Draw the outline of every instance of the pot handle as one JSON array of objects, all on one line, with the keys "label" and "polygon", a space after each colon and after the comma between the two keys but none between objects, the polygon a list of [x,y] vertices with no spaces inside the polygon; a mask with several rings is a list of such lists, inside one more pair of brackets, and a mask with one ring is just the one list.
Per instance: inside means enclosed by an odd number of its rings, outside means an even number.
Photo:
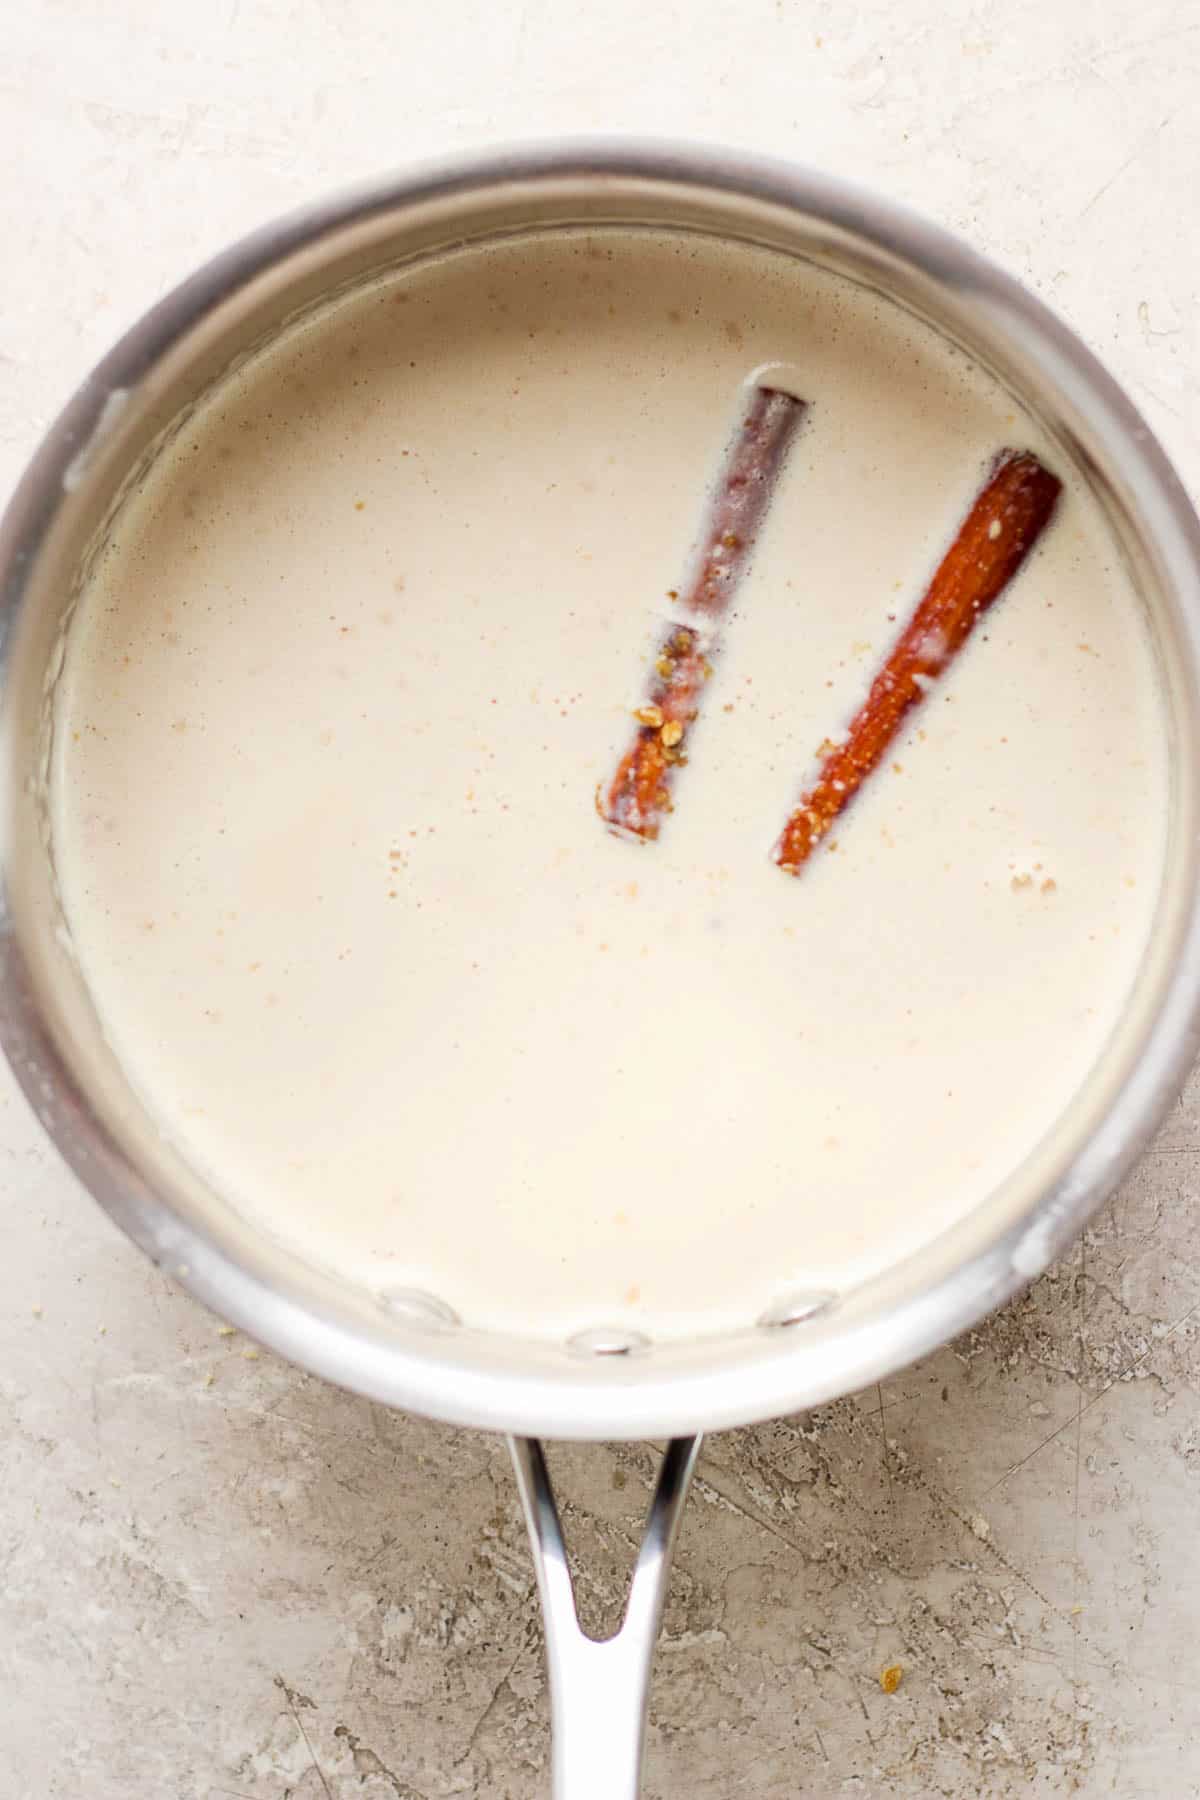
[{"label": "pot handle", "polygon": [[536,1439],[508,1438],[532,1547],[544,1618],[551,1705],[554,1800],[638,1800],[650,1671],[663,1607],[674,1543],[701,1441],[698,1437],[673,1439],[668,1446],[648,1513],[621,1627],[614,1636],[601,1642],[585,1635],[579,1625],[563,1533],[542,1446]]}]

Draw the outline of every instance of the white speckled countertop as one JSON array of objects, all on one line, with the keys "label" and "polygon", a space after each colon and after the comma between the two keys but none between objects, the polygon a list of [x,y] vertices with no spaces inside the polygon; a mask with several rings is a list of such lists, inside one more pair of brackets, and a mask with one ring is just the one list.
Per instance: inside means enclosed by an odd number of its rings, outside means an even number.
[{"label": "white speckled countertop", "polygon": [[[911,202],[984,249],[1060,309],[1130,388],[1193,488],[1200,491],[1200,1],[959,0],[599,0],[591,7],[479,0],[212,0],[202,8],[140,0],[9,0],[0,73],[0,221],[7,250],[0,302],[0,489],[8,490],[44,427],[91,363],[152,299],[239,233],[329,187],[415,158],[522,134],[609,129],[700,136],[823,163]],[[5,1497],[0,1515],[0,1795],[18,1800],[439,1800],[454,1793],[513,1799],[547,1791],[546,1695],[531,1574],[505,1453],[494,1441],[401,1417],[334,1391],[228,1336],[119,1237],[49,1152],[6,1073],[0,1077],[0,1407]],[[897,1379],[813,1416],[709,1440],[682,1536],[652,1704],[646,1784],[649,1796],[1081,1795],[1174,1800],[1200,1795],[1200,1555],[1200,1084],[1195,1083],[1140,1169],[1072,1254],[1001,1316]],[[594,1617],[614,1607],[655,1459],[649,1446],[563,1451],[556,1460]],[[894,1660],[906,1670],[897,1694],[882,1693],[877,1673]]]}]

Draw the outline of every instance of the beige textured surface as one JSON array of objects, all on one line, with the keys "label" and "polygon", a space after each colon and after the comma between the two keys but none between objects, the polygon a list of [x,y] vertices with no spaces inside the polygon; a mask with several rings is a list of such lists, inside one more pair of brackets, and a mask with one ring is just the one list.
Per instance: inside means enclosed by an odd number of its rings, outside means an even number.
[{"label": "beige textured surface", "polygon": [[[241,230],[330,184],[413,156],[521,132],[606,126],[696,133],[828,162],[924,207],[1045,292],[1127,381],[1195,489],[1200,480],[1197,343],[1200,12],[1195,0],[954,5],[697,0],[688,8],[602,0],[586,14],[541,0],[421,8],[364,1],[161,8],[146,0],[18,0],[7,9],[0,86],[0,218],[8,251],[0,311],[0,486],[7,486],[70,386],[144,303]],[[7,1800],[427,1800],[546,1792],[545,1690],[530,1573],[510,1476],[498,1444],[373,1409],[255,1353],[177,1293],[118,1238],[47,1152],[6,1077],[0,1087],[0,1356],[4,1489],[0,1526],[0,1790]],[[662,1796],[1200,1795],[1200,1714],[1194,1648],[1200,1617],[1200,1089],[1195,1087],[1125,1191],[1065,1263],[986,1327],[882,1387],[806,1418],[711,1440],[682,1537],[653,1701],[646,1789]],[[653,1464],[649,1446],[558,1455],[589,1608],[613,1608]],[[897,1660],[906,1673],[895,1695],[882,1693],[877,1672]]]}]

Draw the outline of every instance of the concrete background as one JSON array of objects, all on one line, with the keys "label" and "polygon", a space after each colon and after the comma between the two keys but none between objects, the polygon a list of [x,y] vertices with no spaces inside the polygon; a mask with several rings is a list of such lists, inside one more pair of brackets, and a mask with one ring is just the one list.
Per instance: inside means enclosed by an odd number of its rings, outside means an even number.
[{"label": "concrete background", "polygon": [[[432,9],[404,0],[7,0],[0,67],[0,489],[8,489],[52,414],[98,354],[155,297],[238,233],[334,184],[428,154],[528,133],[606,128],[689,134],[821,161],[915,204],[990,253],[1052,301],[1126,381],[1196,492],[1200,485],[1197,289],[1200,285],[1200,4],[1195,0],[976,0],[662,0],[598,0],[586,11],[543,0],[448,0]],[[546,1694],[530,1569],[506,1459],[498,1443],[385,1412],[310,1380],[221,1329],[121,1241],[48,1151],[6,1075],[0,1077],[0,1467],[0,1794],[7,1800],[418,1800],[547,1792]],[[683,1534],[654,1690],[646,1785],[650,1796],[1200,1795],[1200,1558],[1200,1088],[1194,1085],[1134,1178],[1071,1255],[1006,1312],[899,1378],[811,1416],[710,1440]],[[650,1446],[563,1451],[556,1457],[592,1617],[614,1610],[655,1461]],[[877,1677],[894,1660],[905,1676],[889,1697]]]}]

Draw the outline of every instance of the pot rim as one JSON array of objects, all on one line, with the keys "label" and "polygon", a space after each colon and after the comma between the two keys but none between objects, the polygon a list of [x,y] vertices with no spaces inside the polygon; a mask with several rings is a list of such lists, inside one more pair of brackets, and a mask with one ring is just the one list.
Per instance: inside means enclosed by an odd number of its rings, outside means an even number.
[{"label": "pot rim", "polygon": [[[318,1374],[375,1399],[461,1424],[529,1434],[600,1438],[664,1435],[742,1425],[830,1400],[882,1378],[968,1327],[1027,1283],[1072,1239],[1133,1163],[1184,1082],[1200,1040],[1200,881],[1192,857],[1166,971],[1134,1059],[1121,1070],[1106,1110],[1025,1213],[991,1232],[976,1253],[909,1285],[878,1313],[838,1307],[796,1329],[708,1340],[696,1354],[578,1359],[561,1354],[535,1370],[514,1371],[493,1347],[465,1352],[469,1332],[409,1337],[272,1275],[269,1255],[252,1262],[195,1219],[184,1219],[136,1166],[100,1116],[46,1017],[11,904],[0,915],[0,1036],[19,1081],[63,1156],[118,1224],[197,1297],[271,1348]],[[920,273],[984,319],[997,341],[1019,342],[1023,366],[1038,374],[1069,418],[1082,419],[1120,467],[1141,541],[1152,549],[1171,605],[1190,696],[1200,689],[1200,525],[1166,455],[1128,398],[1089,350],[1040,300],[952,235],[901,205],[820,170],[732,150],[653,139],[606,137],[523,144],[447,159],[350,189],[297,211],[246,236],[175,288],[122,337],[48,430],[0,525],[0,613],[5,677],[21,603],[63,496],[88,479],[87,454],[105,430],[107,397],[132,390],[201,318],[257,277],[351,225],[458,194],[567,181],[645,183],[767,206],[813,219]]]}]

